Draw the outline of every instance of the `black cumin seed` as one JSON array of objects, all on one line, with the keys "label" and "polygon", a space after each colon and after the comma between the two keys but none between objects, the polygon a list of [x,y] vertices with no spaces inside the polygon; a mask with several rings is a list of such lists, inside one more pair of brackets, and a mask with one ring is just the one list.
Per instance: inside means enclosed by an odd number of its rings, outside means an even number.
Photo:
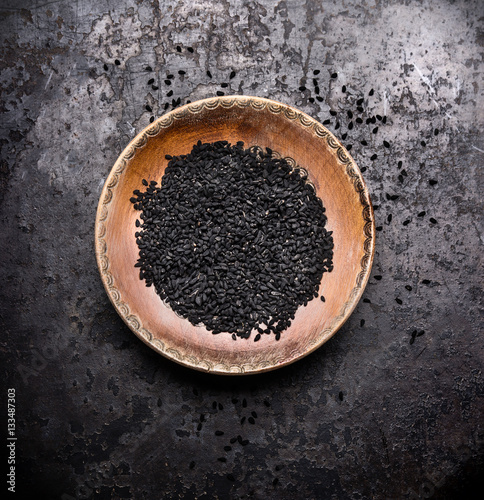
[{"label": "black cumin seed", "polygon": [[437,222],[437,220],[435,218],[431,217],[430,216],[429,220],[432,224],[436,224]]},{"label": "black cumin seed", "polygon": [[224,457],[218,457],[217,459],[218,461],[223,463],[227,462],[227,459]]},{"label": "black cumin seed", "polygon": [[378,226],[374,229],[377,231],[382,231],[383,229],[383,227],[382,226]]},{"label": "black cumin seed", "polygon": [[277,477],[273,479],[272,484],[274,486],[276,486],[279,482],[279,477],[278,479]]},{"label": "black cumin seed", "polygon": [[410,345],[412,345],[414,343],[415,339],[416,338],[412,336],[410,339],[410,343],[409,341]]},{"label": "black cumin seed", "polygon": [[387,217],[387,221],[390,223],[392,220],[392,214],[389,214]]},{"label": "black cumin seed", "polygon": [[299,89],[299,91],[305,91],[306,89],[306,87],[304,86],[300,86]]},{"label": "black cumin seed", "polygon": [[422,283],[426,285],[430,284],[430,280],[426,279],[425,279],[421,281],[423,282]]},{"label": "black cumin seed", "polygon": [[225,434],[223,433],[225,432],[219,430],[215,431],[215,435],[217,436],[221,436]]},{"label": "black cumin seed", "polygon": [[389,148],[390,147],[390,143],[388,141],[384,140],[383,143],[383,145],[387,148]]},{"label": "black cumin seed", "polygon": [[371,303],[370,299],[366,298],[365,299],[364,297],[363,302],[367,303]]},{"label": "black cumin seed", "polygon": [[366,320],[362,319],[360,321],[360,327],[363,327],[365,323],[365,321]]},{"label": "black cumin seed", "polygon": [[121,64],[119,60],[117,58],[115,61],[115,65],[119,66]]},{"label": "black cumin seed", "polygon": [[361,98],[357,100],[356,103],[359,106],[361,106],[363,103],[364,102],[364,98]]},{"label": "black cumin seed", "polygon": [[407,221],[406,219],[403,223],[404,226],[408,225],[411,221],[407,219]]},{"label": "black cumin seed", "polygon": [[243,416],[240,423],[242,424],[240,425],[243,425],[246,419],[245,415],[244,418]]},{"label": "black cumin seed", "polygon": [[363,173],[368,169],[365,167],[363,167],[360,169],[361,173]]},{"label": "black cumin seed", "polygon": [[337,77],[338,76],[336,72],[335,72],[331,74],[331,78],[336,79]]},{"label": "black cumin seed", "polygon": [[381,275],[375,275],[374,278],[375,279],[379,281],[383,278],[382,277]]},{"label": "black cumin seed", "polygon": [[233,482],[236,481],[235,476],[234,478],[233,474],[229,473],[228,475],[227,473],[227,479]]},{"label": "black cumin seed", "polygon": [[187,73],[183,70],[179,70],[178,73],[180,75],[184,75]]},{"label": "black cumin seed", "polygon": [[194,51],[195,50],[191,47],[187,47],[188,52],[193,53]]},{"label": "black cumin seed", "polygon": [[417,337],[421,336],[425,334],[425,331],[424,330],[420,330],[416,335]]},{"label": "black cumin seed", "polygon": [[189,465],[189,468],[192,469],[195,467],[195,461],[191,461]]},{"label": "black cumin seed", "polygon": [[371,160],[373,161],[377,159],[378,155],[377,157],[377,154],[373,154],[370,159]]},{"label": "black cumin seed", "polygon": [[363,146],[367,146],[368,144],[366,140],[361,140],[360,142]]},{"label": "black cumin seed", "polygon": [[308,100],[310,103],[314,103],[315,101],[316,100],[312,97],[309,97]]},{"label": "black cumin seed", "polygon": [[166,85],[171,85],[172,83],[173,82],[169,79],[165,79],[164,82]]},{"label": "black cumin seed", "polygon": [[108,65],[106,64],[104,64],[103,67],[105,71],[108,71]]},{"label": "black cumin seed", "polygon": [[422,211],[417,214],[418,217],[422,217],[426,215],[426,212],[424,211]]},{"label": "black cumin seed", "polygon": [[352,144],[348,144],[346,147],[346,148],[349,152],[352,148]]},{"label": "black cumin seed", "polygon": [[145,108],[147,111],[152,112],[152,107],[148,105],[146,105]]},{"label": "black cumin seed", "polygon": [[217,91],[216,94],[217,96],[221,96],[225,95],[224,92],[220,91]]},{"label": "black cumin seed", "polygon": [[168,109],[169,105],[168,101],[167,103],[164,104],[164,110],[166,111]]},{"label": "black cumin seed", "polygon": [[429,182],[430,185],[433,186],[437,184],[438,182],[438,181],[434,179],[430,179]]},{"label": "black cumin seed", "polygon": [[159,87],[155,85],[152,85],[152,90],[156,91],[157,89],[158,91]]},{"label": "black cumin seed", "polygon": [[320,300],[323,302],[325,302],[325,297],[322,295],[321,294]]},{"label": "black cumin seed", "polygon": [[405,178],[401,175],[398,175],[398,178],[399,182],[403,183],[404,179]]},{"label": "black cumin seed", "polygon": [[242,400],[242,405],[245,409],[247,406],[247,402],[245,398]]},{"label": "black cumin seed", "polygon": [[220,403],[218,403],[218,408],[220,411],[224,409],[223,405]]},{"label": "black cumin seed", "polygon": [[349,130],[352,130],[353,128],[353,122],[351,122],[353,121],[349,122],[348,127]]},{"label": "black cumin seed", "polygon": [[255,421],[253,417],[249,417],[248,420],[249,423],[253,425],[255,424]]},{"label": "black cumin seed", "polygon": [[316,100],[320,101],[318,102],[323,102],[324,99],[319,95],[317,95],[316,98]]},{"label": "black cumin seed", "polygon": [[150,78],[152,79],[148,80],[147,84],[149,85],[153,84],[155,80],[153,79],[155,78]]},{"label": "black cumin seed", "polygon": [[261,337],[260,333],[259,333],[255,336],[254,341],[255,342],[259,341]]},{"label": "black cumin seed", "polygon": [[397,304],[402,305],[403,303],[401,299],[399,298],[395,298],[395,302],[396,300]]},{"label": "black cumin seed", "polygon": [[426,142],[423,140],[422,139],[421,144],[424,148],[426,146]]},{"label": "black cumin seed", "polygon": [[275,467],[275,471],[279,472],[280,471],[284,468],[284,465],[282,464],[277,464]]},{"label": "black cumin seed", "polygon": [[221,87],[223,88],[227,88],[228,87],[228,83],[224,82],[225,83],[221,83]]},{"label": "black cumin seed", "polygon": [[228,445],[227,445],[225,446],[224,447],[224,451],[228,452],[232,450],[232,447]]},{"label": "black cumin seed", "polygon": [[371,89],[369,92],[369,96],[373,96],[374,94],[374,89]]},{"label": "black cumin seed", "polygon": [[146,66],[145,70],[149,72],[153,71],[152,67],[150,66]]},{"label": "black cumin seed", "polygon": [[345,85],[343,85],[342,88],[342,92],[345,93],[346,91],[347,90]]},{"label": "black cumin seed", "polygon": [[182,49],[181,48],[178,44],[176,47],[177,52],[181,52]]},{"label": "black cumin seed", "polygon": [[316,85],[314,90],[316,94],[319,94],[320,92],[320,87],[317,85]]},{"label": "black cumin seed", "polygon": [[372,133],[375,134],[377,133],[379,128],[378,127],[374,127],[376,128],[373,128]]},{"label": "black cumin seed", "polygon": [[229,76],[230,79],[232,79],[236,76],[236,72],[234,71],[232,71]]},{"label": "black cumin seed", "polygon": [[342,401],[343,401],[344,397],[343,393],[341,390],[338,395],[339,400]]},{"label": "black cumin seed", "polygon": [[325,125],[329,125],[331,122],[331,120],[327,119],[323,121],[322,124]]},{"label": "black cumin seed", "polygon": [[142,179],[142,184],[146,186],[148,186],[148,181],[146,179]]},{"label": "black cumin seed", "polygon": [[202,428],[202,423],[199,423],[197,426],[197,431],[200,431]]},{"label": "black cumin seed", "polygon": [[264,404],[266,407],[270,407],[271,405],[269,401],[265,400],[264,399]]},{"label": "black cumin seed", "polygon": [[313,74],[316,75],[318,75],[320,72],[320,70],[316,69],[317,70],[313,70]]},{"label": "black cumin seed", "polygon": [[434,135],[437,136],[439,133],[439,129],[436,128],[434,131]]},{"label": "black cumin seed", "polygon": [[212,75],[210,71],[208,70],[207,69],[206,73],[209,78],[212,78]]},{"label": "black cumin seed", "polygon": [[337,114],[338,113],[334,110],[330,110],[329,112],[331,116],[336,116]]},{"label": "black cumin seed", "polygon": [[151,124],[154,120],[154,116],[151,116],[149,121]]},{"label": "black cumin seed", "polygon": [[252,411],[251,414],[254,418],[257,418],[258,417],[256,411]]},{"label": "black cumin seed", "polygon": [[406,285],[405,288],[409,291],[413,290],[412,289],[412,286],[408,285]]}]

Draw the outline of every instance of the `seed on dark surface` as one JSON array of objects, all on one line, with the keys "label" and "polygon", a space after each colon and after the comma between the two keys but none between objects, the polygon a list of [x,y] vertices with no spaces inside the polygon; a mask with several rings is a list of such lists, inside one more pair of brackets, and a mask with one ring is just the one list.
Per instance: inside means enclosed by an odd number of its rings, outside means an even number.
[{"label": "seed on dark surface", "polygon": [[168,84],[168,86],[172,84],[172,81],[169,79],[165,79],[164,82],[167,86]]},{"label": "seed on dark surface", "polygon": [[227,462],[227,459],[224,457],[218,457],[217,459],[218,461],[223,463]]},{"label": "seed on dark surface", "polygon": [[404,226],[408,225],[411,221],[407,219],[407,221],[406,219],[403,223]]},{"label": "seed on dark surface", "polygon": [[218,408],[220,411],[224,409],[223,405],[220,403],[218,403]]},{"label": "seed on dark surface", "polygon": [[251,413],[252,417],[256,418],[258,417],[256,411],[252,411]]},{"label": "seed on dark surface", "polygon": [[219,430],[215,431],[215,435],[217,436],[221,436],[225,434],[223,433],[225,432]]},{"label": "seed on dark surface", "polygon": [[320,72],[320,70],[316,69],[317,70],[313,70],[313,74],[316,75],[318,75]]},{"label": "seed on dark surface", "polygon": [[189,465],[189,468],[192,469],[195,467],[195,461],[191,461]]},{"label": "seed on dark surface", "polygon": [[402,301],[400,298],[395,298],[395,302],[396,300],[397,304],[402,305],[403,302]]},{"label": "seed on dark surface", "polygon": [[247,406],[247,402],[245,398],[244,398],[242,402],[242,405],[245,409]]},{"label": "seed on dark surface", "polygon": [[236,76],[236,72],[235,71],[231,71],[230,75],[229,76],[230,79],[232,79]]},{"label": "seed on dark surface", "polygon": [[409,291],[413,290],[412,289],[412,286],[408,285],[406,285],[405,288]]},{"label": "seed on dark surface", "polygon": [[264,399],[264,404],[266,407],[270,407],[271,405],[269,401],[265,400]]},{"label": "seed on dark surface", "polygon": [[429,220],[432,224],[436,224],[437,222],[437,220],[435,218],[431,217],[430,216]]},{"label": "seed on dark surface", "polygon": [[153,71],[152,67],[148,65],[149,66],[146,66],[145,70],[149,72]]},{"label": "seed on dark surface", "polygon": [[363,173],[368,169],[365,167],[363,167],[360,169],[361,173]]},{"label": "seed on dark surface", "polygon": [[436,128],[434,131],[434,135],[437,136],[439,133],[439,129]]},{"label": "seed on dark surface", "polygon": [[415,338],[413,335],[410,339],[410,342],[409,342],[411,346],[414,342],[415,340]]},{"label": "seed on dark surface", "polygon": [[237,441],[237,437],[233,437],[230,439],[230,443],[232,444],[235,444]]},{"label": "seed on dark surface", "polygon": [[429,182],[430,185],[433,186],[437,184],[438,182],[438,181],[434,179],[430,179]]},{"label": "seed on dark surface", "polygon": [[381,275],[375,275],[374,278],[375,279],[379,281],[383,278],[382,277]]},{"label": "seed on dark surface", "polygon": [[360,321],[360,327],[363,327],[365,325],[365,321],[366,320],[362,319]]},{"label": "seed on dark surface", "polygon": [[392,214],[389,214],[387,217],[387,221],[390,223],[392,220]]},{"label": "seed on dark surface", "polygon": [[360,142],[363,146],[367,146],[368,144],[366,140],[361,140]]},{"label": "seed on dark surface", "polygon": [[398,174],[398,178],[399,182],[403,183],[404,182],[404,178],[403,175],[400,174],[399,176]]},{"label": "seed on dark surface", "polygon": [[426,211],[422,211],[417,214],[418,217],[422,217],[426,215]]},{"label": "seed on dark surface", "polygon": [[[141,228],[137,237],[140,275],[175,312],[195,325],[203,325],[215,335],[226,331],[235,340],[239,338],[259,340],[262,333],[274,333],[276,341],[290,325],[298,306],[305,305],[316,296],[323,274],[332,270],[333,244],[332,233],[325,230],[326,218],[323,204],[300,171],[289,166],[286,160],[275,157],[268,147],[264,153],[260,148],[244,149],[242,141],[232,147],[226,140],[204,145],[199,141],[188,155],[176,156],[167,155],[168,165],[159,185],[150,184],[146,192],[137,191],[132,199],[135,209],[140,210]],[[142,184],[148,186],[144,178]]]},{"label": "seed on dark surface", "polygon": [[421,336],[425,334],[425,331],[423,330],[421,330],[416,334],[416,338],[417,337]]},{"label": "seed on dark surface", "polygon": [[243,418],[242,416],[241,422],[240,422],[242,426],[245,422],[246,418],[245,415]]},{"label": "seed on dark surface", "polygon": [[401,168],[403,164],[401,160],[399,162],[398,160],[397,167],[399,169]]},{"label": "seed on dark surface", "polygon": [[253,425],[255,424],[255,419],[253,417],[249,417],[248,420],[249,423]]},{"label": "seed on dark surface", "polygon": [[335,72],[331,74],[331,78],[336,79],[337,77],[338,76],[336,72]]},{"label": "seed on dark surface", "polygon": [[352,148],[352,144],[348,144],[347,146],[346,144],[346,148],[349,152]]},{"label": "seed on dark surface", "polygon": [[227,473],[227,479],[233,482],[236,481],[235,476],[234,478],[233,474],[229,473],[228,475]]},{"label": "seed on dark surface", "polygon": [[119,60],[117,59],[113,62],[115,62],[115,65],[119,66],[121,64]]},{"label": "seed on dark surface", "polygon": [[342,401],[343,401],[344,397],[343,393],[341,390],[338,395],[339,400]]},{"label": "seed on dark surface", "polygon": [[367,303],[371,303],[370,299],[366,298],[365,299],[364,297],[363,302]]},{"label": "seed on dark surface", "polygon": [[275,477],[277,478],[274,478],[272,482],[273,486],[276,486],[279,482],[279,478]]},{"label": "seed on dark surface", "polygon": [[202,428],[202,423],[199,423],[197,426],[197,431],[200,431]]}]

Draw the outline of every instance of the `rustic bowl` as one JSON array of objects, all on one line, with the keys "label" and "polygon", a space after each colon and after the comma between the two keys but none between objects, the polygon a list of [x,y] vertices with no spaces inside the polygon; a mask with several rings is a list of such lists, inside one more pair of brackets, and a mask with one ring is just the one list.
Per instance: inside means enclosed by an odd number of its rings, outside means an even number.
[{"label": "rustic bowl", "polygon": [[[103,284],[114,307],[133,332],[143,341],[162,355],[190,368],[218,374],[248,374],[269,371],[289,364],[309,354],[331,338],[348,318],[361,296],[369,276],[374,252],[375,229],[373,211],[368,191],[357,165],[333,134],[311,117],[287,105],[263,98],[243,96],[229,96],[206,99],[185,105],[160,117],[137,135],[123,151],[109,174],[100,197],[95,226],[96,256]],[[165,154],[175,155],[188,154],[198,139],[205,143],[224,139],[232,143],[243,140],[246,148],[253,145],[268,147],[306,171],[325,207],[328,220],[326,228],[334,233],[334,270],[323,275],[320,291],[327,301],[315,299],[298,309],[292,324],[276,342],[274,335],[263,335],[259,342],[242,339],[233,340],[230,334],[214,335],[201,326],[196,327],[178,315],[158,297],[153,287],[146,287],[134,265],[139,257],[135,237],[135,221],[139,215],[130,201],[133,191],[142,188],[141,179],[160,181],[167,163]]]}]

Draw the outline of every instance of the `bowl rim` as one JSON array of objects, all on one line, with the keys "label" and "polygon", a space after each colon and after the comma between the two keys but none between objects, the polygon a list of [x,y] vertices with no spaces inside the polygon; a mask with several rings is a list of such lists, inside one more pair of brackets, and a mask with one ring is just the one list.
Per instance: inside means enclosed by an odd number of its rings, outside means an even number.
[{"label": "bowl rim", "polygon": [[[207,98],[191,102],[163,114],[139,132],[126,146],[109,172],[100,195],[96,213],[95,228],[95,249],[96,259],[102,282],[110,301],[127,326],[147,345],[163,356],[181,365],[200,371],[221,375],[256,374],[274,370],[293,363],[309,355],[334,336],[350,316],[361,298],[370,276],[375,250],[375,223],[373,207],[367,186],[355,161],[334,134],[312,117],[290,105],[266,98],[246,95],[227,95]],[[205,109],[211,110],[221,106],[228,109],[234,106],[251,107],[258,112],[268,108],[271,113],[284,113],[285,117],[306,129],[311,129],[319,139],[325,139],[328,146],[336,152],[337,159],[346,172],[359,196],[364,222],[364,255],[360,262],[360,270],[357,275],[356,282],[343,306],[328,328],[324,329],[310,347],[301,354],[277,363],[267,363],[235,365],[214,365],[206,360],[184,355],[176,350],[168,347],[144,328],[140,319],[130,312],[128,304],[123,301],[120,293],[114,285],[114,281],[109,269],[109,260],[107,256],[107,245],[104,239],[106,232],[105,221],[108,215],[114,189],[130,160],[136,155],[136,150],[142,148],[150,138],[154,137],[164,128],[170,127],[176,120],[186,117],[188,113],[197,114]]]}]

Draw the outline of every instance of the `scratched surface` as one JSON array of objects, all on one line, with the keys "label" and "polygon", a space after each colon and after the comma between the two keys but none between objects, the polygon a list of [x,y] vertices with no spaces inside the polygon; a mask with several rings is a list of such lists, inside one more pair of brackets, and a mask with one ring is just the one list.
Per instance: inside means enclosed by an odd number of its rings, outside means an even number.
[{"label": "scratched surface", "polygon": [[[38,498],[234,499],[334,499],[471,498],[470,486],[483,486],[484,439],[483,322],[483,104],[484,4],[481,0],[377,1],[161,1],[123,0],[0,1],[0,75],[2,123],[0,131],[1,362],[5,384],[16,389],[16,488],[35,492]],[[377,233],[373,272],[362,300],[339,334],[315,353],[288,368],[261,376],[225,379],[186,370],[154,353],[129,331],[110,304],[99,277],[94,254],[94,215],[104,181],[121,150],[153,118],[183,103],[218,93],[266,96],[297,107],[321,121],[343,141],[364,173],[376,209]]]}]

